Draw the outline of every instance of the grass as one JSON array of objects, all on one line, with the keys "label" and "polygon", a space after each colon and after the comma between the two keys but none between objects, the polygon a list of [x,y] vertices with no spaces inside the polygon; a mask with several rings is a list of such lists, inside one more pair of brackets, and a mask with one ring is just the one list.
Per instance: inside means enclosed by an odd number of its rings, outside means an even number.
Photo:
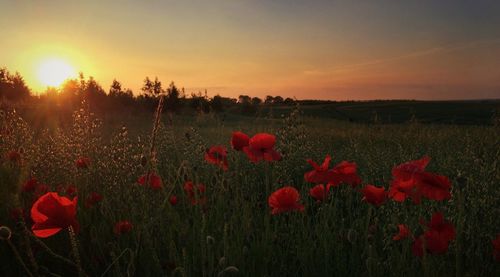
[{"label": "grass", "polygon": [[[416,122],[400,125],[368,125],[309,117],[296,110],[281,118],[220,117],[212,114],[193,117],[163,116],[156,137],[156,150],[150,155],[150,134],[152,119],[143,117],[100,121],[85,110],[80,110],[73,116],[73,125],[67,128],[31,129],[30,124],[14,113],[3,114],[0,150],[2,154],[14,149],[22,149],[23,163],[19,166],[3,161],[0,173],[0,225],[9,226],[13,232],[11,241],[28,269],[41,275],[76,275],[76,269],[50,253],[43,245],[47,245],[53,252],[74,261],[68,231],[40,241],[26,234],[24,224],[11,219],[8,212],[14,207],[23,207],[29,211],[34,197],[19,190],[30,174],[54,190],[60,185],[77,185],[79,199],[78,214],[81,230],[76,237],[83,270],[90,276],[319,276],[499,276],[500,266],[493,260],[491,240],[500,232],[498,221],[500,210],[500,143],[500,128],[492,126],[425,125]],[[433,157],[428,170],[448,176],[453,183],[451,200],[442,202],[426,201],[419,205],[389,201],[378,209],[361,201],[361,194],[349,186],[337,187],[326,203],[317,203],[307,195],[312,185],[304,181],[303,174],[310,169],[306,158],[322,161],[326,154],[331,154],[335,163],[345,160],[356,162],[363,183],[389,187],[392,166],[427,155]],[[265,132],[277,134],[277,149],[285,156],[281,162],[253,164],[241,153],[229,150],[229,170],[225,172],[205,162],[203,157],[207,146],[223,144],[230,149],[229,140],[234,129],[250,134]],[[423,233],[419,219],[429,220],[434,211],[442,211],[457,229],[457,236],[445,255],[425,255],[423,260],[411,254],[411,239],[400,242],[391,240],[397,232],[397,224],[406,223],[415,234]],[[267,200],[271,192],[285,185],[290,185],[300,190],[305,212],[271,215]],[[0,275],[25,275],[23,268],[7,244],[0,241]],[[181,187],[188,180],[207,185],[207,206],[191,205]],[[151,164],[163,180],[164,190],[154,191],[136,184],[137,178],[147,172]],[[118,236],[113,233],[114,223],[128,219],[134,226],[131,232]],[[84,207],[84,200],[92,192],[103,194],[104,200],[91,208]],[[92,163],[88,170],[77,169],[73,162],[80,156],[90,156]],[[179,197],[179,204],[173,207],[168,201],[170,194]],[[27,218],[27,229],[32,226]],[[144,160],[152,163],[145,166]]]},{"label": "grass", "polygon": [[[304,115],[317,118],[342,120],[359,123],[371,123],[375,122],[379,123],[390,124],[405,123],[413,121],[417,121],[422,123],[443,124],[468,125],[490,125],[500,113],[500,101],[496,100],[454,101],[419,101],[397,100],[381,100],[379,101],[360,101],[356,102],[352,101],[325,103],[319,102],[315,104],[309,103],[302,104],[302,110]],[[279,116],[283,115],[287,116],[295,109],[291,106],[277,106],[275,107],[263,107],[259,113]]]}]

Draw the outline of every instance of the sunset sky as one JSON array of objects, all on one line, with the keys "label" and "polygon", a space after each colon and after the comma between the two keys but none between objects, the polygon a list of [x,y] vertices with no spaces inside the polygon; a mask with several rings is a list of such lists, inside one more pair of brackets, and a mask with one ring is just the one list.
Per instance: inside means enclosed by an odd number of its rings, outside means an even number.
[{"label": "sunset sky", "polygon": [[325,1],[266,0],[244,1],[231,0],[169,1],[152,0],[134,1],[128,0],[42,1],[0,0],[0,66],[22,74],[35,93],[45,91],[45,85],[38,79],[42,62],[53,59],[63,61],[79,72],[93,76],[107,91],[114,77],[138,94],[144,78],[157,76],[166,86],[171,81],[191,92],[207,89],[210,96],[217,94],[234,97],[243,94],[262,97],[269,94],[302,99],[459,99],[500,98],[500,1],[421,1]]}]

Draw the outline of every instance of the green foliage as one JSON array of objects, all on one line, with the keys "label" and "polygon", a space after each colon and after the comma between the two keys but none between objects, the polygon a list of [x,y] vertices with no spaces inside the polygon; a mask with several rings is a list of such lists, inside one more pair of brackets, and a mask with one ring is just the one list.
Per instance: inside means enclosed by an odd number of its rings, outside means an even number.
[{"label": "green foliage", "polygon": [[[23,148],[22,163],[15,165],[4,159],[0,171],[0,223],[13,229],[12,241],[27,267],[34,273],[36,267],[30,261],[31,250],[40,274],[76,275],[75,269],[50,253],[36,240],[28,236],[20,223],[10,218],[9,212],[12,207],[22,207],[29,211],[33,196],[20,190],[30,174],[55,191],[59,185],[77,185],[79,199],[78,214],[81,230],[77,237],[83,270],[90,275],[191,276],[421,276],[425,273],[434,276],[492,276],[499,273],[499,265],[493,261],[491,239],[500,232],[498,223],[500,200],[499,128],[490,126],[434,126],[415,123],[403,125],[360,125],[339,121],[303,117],[301,109],[294,108],[288,116],[281,119],[232,116],[223,120],[211,114],[201,114],[195,117],[164,115],[157,131],[153,168],[162,178],[164,189],[157,191],[138,185],[137,178],[151,169],[142,161],[150,158],[150,118],[109,119],[103,123],[85,106],[73,114],[71,126],[31,129],[30,125],[14,113],[3,113],[0,153]],[[305,159],[321,161],[326,154],[331,154],[334,164],[343,160],[356,161],[363,182],[388,187],[394,165],[426,155],[433,157],[428,170],[448,176],[453,182],[452,200],[439,203],[425,200],[419,207],[409,203],[389,202],[376,209],[361,201],[361,194],[347,185],[336,188],[326,203],[317,203],[307,195],[312,185],[304,182],[303,175],[310,168]],[[212,145],[223,145],[230,149],[229,138],[235,129],[250,134],[265,132],[277,134],[277,150],[283,154],[283,161],[271,164],[253,164],[241,153],[229,149],[229,168],[227,172],[205,162],[203,158],[206,148]],[[397,242],[392,240],[400,223],[408,224],[415,235],[422,233],[419,218],[429,219],[432,211],[441,210],[457,227],[457,237],[445,255],[427,256],[423,260],[411,255],[411,240]],[[301,192],[305,212],[271,216],[267,201],[269,193],[285,185],[292,185]],[[188,180],[207,185],[207,206],[192,205],[183,191],[183,183]],[[1,268],[0,275],[23,274],[23,269],[6,244],[0,241]],[[55,253],[71,259],[68,232],[60,233],[42,241]],[[114,223],[128,219],[134,226],[132,232],[118,236],[113,233]],[[85,206],[85,201],[92,191],[103,195],[103,201],[92,207]],[[76,168],[75,160],[82,156],[90,157],[92,165],[87,169]],[[178,197],[180,203],[173,207],[168,200],[172,194]]]}]

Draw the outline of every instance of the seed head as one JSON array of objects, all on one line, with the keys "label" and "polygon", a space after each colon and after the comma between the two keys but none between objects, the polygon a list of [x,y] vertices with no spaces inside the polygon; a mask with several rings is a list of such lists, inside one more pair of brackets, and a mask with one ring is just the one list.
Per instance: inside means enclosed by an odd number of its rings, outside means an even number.
[{"label": "seed head", "polygon": [[12,233],[10,228],[6,226],[1,226],[0,229],[0,239],[3,240],[10,240],[11,236]]}]

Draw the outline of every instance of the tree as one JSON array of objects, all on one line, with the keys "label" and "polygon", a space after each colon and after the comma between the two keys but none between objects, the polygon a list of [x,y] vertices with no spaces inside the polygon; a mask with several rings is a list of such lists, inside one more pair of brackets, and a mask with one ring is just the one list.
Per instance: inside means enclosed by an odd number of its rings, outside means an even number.
[{"label": "tree", "polygon": [[284,101],[284,104],[287,105],[292,105],[296,102],[291,98],[287,97]]},{"label": "tree", "polygon": [[284,101],[282,97],[280,96],[275,96],[273,102],[273,104],[279,104],[277,105],[282,104],[283,104]]},{"label": "tree", "polygon": [[238,99],[238,103],[239,103],[241,108],[241,112],[245,114],[254,114],[256,110],[256,108],[252,103],[252,99],[250,96],[246,95],[240,95]]},{"label": "tree", "polygon": [[143,84],[142,90],[145,94],[151,97],[156,97],[160,95],[163,91],[161,82],[159,81],[157,77],[156,76],[154,81],[152,81],[148,78],[150,77],[146,77],[144,81],[144,86]]},{"label": "tree", "polygon": [[106,108],[107,100],[106,94],[102,87],[98,84],[96,80],[91,76],[85,83],[85,86],[80,88],[83,92],[83,96],[84,98],[88,103],[91,108],[95,108],[97,110],[102,111]]},{"label": "tree", "polygon": [[250,104],[251,102],[251,97],[247,95],[240,95],[238,98],[238,103],[241,104]]},{"label": "tree", "polygon": [[134,103],[133,92],[129,89],[123,90],[122,87],[121,83],[115,79],[114,79],[110,87],[109,94],[110,101],[112,102],[112,105],[130,106]]},{"label": "tree", "polygon": [[262,102],[262,100],[261,99],[257,97],[253,97],[251,100],[251,103],[256,106],[260,105]]},{"label": "tree", "polygon": [[115,97],[119,96],[122,92],[122,87],[121,83],[114,79],[110,87],[109,94],[109,96],[114,97]]},{"label": "tree", "polygon": [[220,95],[216,95],[211,99],[210,104],[211,108],[216,112],[222,112],[224,109],[223,99]]},{"label": "tree", "polygon": [[18,102],[26,99],[30,97],[31,93],[30,89],[27,86],[22,76],[17,71],[15,74],[11,74],[6,68],[0,68],[0,99],[9,101],[14,102]]},{"label": "tree", "polygon": [[264,102],[266,104],[272,104],[274,100],[274,97],[269,95],[267,95]]},{"label": "tree", "polygon": [[190,107],[199,112],[200,114],[201,112],[208,113],[210,110],[210,104],[205,95],[204,97],[200,91],[198,94],[191,94],[190,105]]},{"label": "tree", "polygon": [[165,105],[167,109],[168,110],[176,112],[180,107],[180,102],[179,97],[180,93],[178,89],[175,85],[174,82],[171,82],[168,89],[167,90],[167,95],[165,101]]}]

